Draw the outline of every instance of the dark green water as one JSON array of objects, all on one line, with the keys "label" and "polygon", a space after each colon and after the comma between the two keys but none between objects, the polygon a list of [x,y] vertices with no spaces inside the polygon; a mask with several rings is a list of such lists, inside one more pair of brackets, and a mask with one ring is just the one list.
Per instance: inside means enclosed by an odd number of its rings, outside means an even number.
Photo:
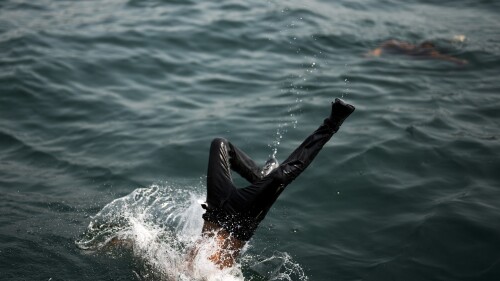
[{"label": "dark green water", "polygon": [[[101,1],[5,0],[0,5],[0,280],[119,280],[158,279],[154,271],[170,272],[178,280],[193,280],[183,272],[182,261],[183,239],[195,239],[200,230],[202,209],[195,202],[205,196],[204,182],[210,139],[225,136],[262,164],[274,150],[282,161],[329,113],[329,102],[339,96],[358,108],[304,174],[288,187],[260,227],[243,257],[240,271],[209,275],[208,280],[475,280],[500,280],[500,128],[500,6],[497,1],[320,1],[199,1],[107,0]],[[461,67],[444,61],[418,60],[399,55],[365,58],[363,54],[391,37],[416,43],[431,39],[449,54],[470,61]],[[93,251],[78,249],[76,241],[102,239],[125,228],[110,229],[97,233],[86,230],[92,219],[113,222],[129,219],[125,234],[134,236],[140,246],[135,250],[95,246]],[[194,279],[200,280],[211,271],[202,271]],[[452,39],[457,35],[466,36],[462,43]]]}]

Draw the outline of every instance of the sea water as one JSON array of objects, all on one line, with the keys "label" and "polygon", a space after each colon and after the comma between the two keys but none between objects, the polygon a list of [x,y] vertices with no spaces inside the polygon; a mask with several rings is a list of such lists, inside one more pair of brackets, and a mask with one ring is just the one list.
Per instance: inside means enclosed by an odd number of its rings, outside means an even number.
[{"label": "sea water", "polygon": [[[0,280],[158,280],[162,279],[311,280],[500,280],[500,194],[499,125],[500,6],[498,1],[393,1],[265,0],[261,1],[67,0],[2,0],[0,10]],[[186,267],[186,253],[201,234],[202,210],[196,200],[206,200],[205,180],[210,142],[214,137],[225,137],[262,165],[273,155],[281,162],[330,114],[330,102],[339,96],[357,108],[304,173],[287,188],[262,222],[235,268],[220,272],[200,254],[192,271]],[[377,58],[364,55],[391,38],[416,44],[432,40],[441,52],[468,61],[466,65],[387,54]],[[234,175],[238,187],[248,183]]]}]

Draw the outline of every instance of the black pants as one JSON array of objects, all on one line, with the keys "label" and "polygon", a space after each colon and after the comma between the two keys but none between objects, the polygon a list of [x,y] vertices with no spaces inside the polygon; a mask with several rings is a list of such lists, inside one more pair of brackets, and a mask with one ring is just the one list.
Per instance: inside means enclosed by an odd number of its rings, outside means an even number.
[{"label": "black pants", "polygon": [[[251,158],[224,138],[217,138],[212,141],[210,151],[207,178],[207,206],[203,206],[207,211],[202,217],[206,220],[218,224],[237,238],[244,241],[250,240],[258,225],[264,218],[269,210],[286,186],[303,172],[339,127],[333,129],[327,119],[320,127],[304,140],[280,166],[263,178],[260,169]],[[231,169],[250,182],[249,186],[242,188],[236,188],[232,182]]]}]

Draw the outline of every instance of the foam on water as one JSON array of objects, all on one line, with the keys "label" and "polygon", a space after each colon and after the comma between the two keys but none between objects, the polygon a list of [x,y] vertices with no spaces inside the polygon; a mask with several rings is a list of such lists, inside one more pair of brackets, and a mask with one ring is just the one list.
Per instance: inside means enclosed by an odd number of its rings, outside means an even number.
[{"label": "foam on water", "polygon": [[[221,270],[208,260],[216,245],[216,241],[207,238],[202,240],[200,235],[203,222],[201,217],[203,210],[198,202],[205,196],[195,192],[194,188],[153,185],[148,188],[140,188],[121,198],[116,199],[104,207],[99,213],[94,216],[82,238],[75,243],[81,249],[92,253],[103,252],[113,249],[123,249],[130,250],[135,258],[139,259],[141,270],[134,269],[139,280],[244,280],[244,275],[253,275],[246,280],[308,280],[300,265],[293,261],[288,253],[275,252],[266,257],[259,254],[252,254],[248,246],[244,247],[241,262],[230,268]],[[196,256],[190,257],[190,251],[195,245],[198,250]]]}]

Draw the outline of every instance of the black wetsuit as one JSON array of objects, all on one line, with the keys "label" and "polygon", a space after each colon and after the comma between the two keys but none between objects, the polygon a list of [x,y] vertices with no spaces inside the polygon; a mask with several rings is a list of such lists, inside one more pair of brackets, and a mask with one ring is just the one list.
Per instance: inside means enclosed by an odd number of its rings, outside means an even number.
[{"label": "black wetsuit", "polygon": [[[266,176],[262,177],[261,170],[253,160],[227,140],[222,138],[217,138],[212,141],[210,152],[207,177],[207,205],[202,205],[206,210],[203,219],[221,226],[239,240],[246,241],[250,239],[260,223],[283,190],[289,184],[309,165],[321,149],[338,129],[339,125],[327,118],[320,127],[309,136],[281,165]],[[243,188],[236,188],[233,183],[231,175],[231,170],[235,171],[252,184]]]}]

